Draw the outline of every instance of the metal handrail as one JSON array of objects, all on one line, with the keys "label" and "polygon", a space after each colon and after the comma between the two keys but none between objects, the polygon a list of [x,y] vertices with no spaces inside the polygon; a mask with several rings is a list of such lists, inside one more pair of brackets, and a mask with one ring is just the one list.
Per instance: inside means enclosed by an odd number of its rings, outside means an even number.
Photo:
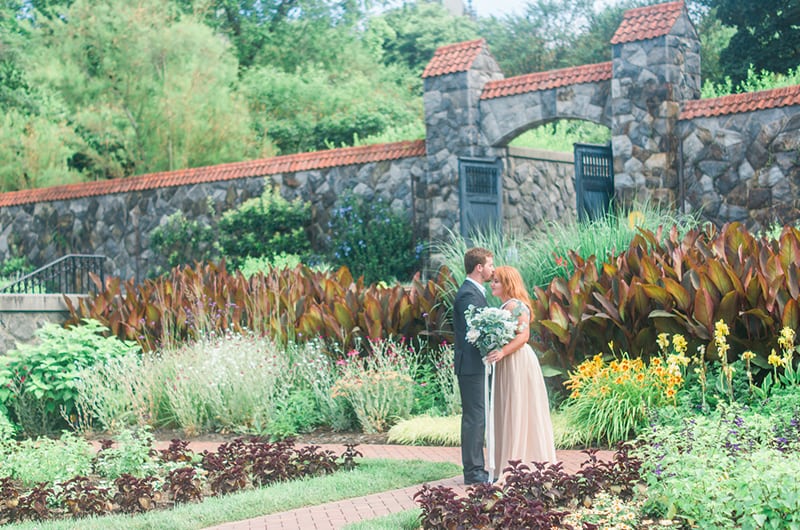
[{"label": "metal handrail", "polygon": [[87,294],[91,292],[97,292],[97,287],[90,277],[90,272],[99,276],[101,286],[105,283],[104,273],[105,255],[95,255],[68,254],[32,272],[25,275],[13,282],[0,288],[0,293],[49,294]]}]

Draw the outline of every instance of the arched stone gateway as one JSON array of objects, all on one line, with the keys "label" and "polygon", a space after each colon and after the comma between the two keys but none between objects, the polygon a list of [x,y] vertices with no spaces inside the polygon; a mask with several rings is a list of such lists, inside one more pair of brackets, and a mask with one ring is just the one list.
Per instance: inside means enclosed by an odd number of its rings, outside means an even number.
[{"label": "arched stone gateway", "polygon": [[22,254],[38,267],[68,253],[108,255],[108,274],[141,280],[154,265],[164,265],[149,246],[150,233],[177,210],[203,223],[274,185],[286,199],[300,198],[312,203],[315,213],[313,232],[322,233],[337,196],[347,189],[371,198],[382,197],[413,221],[418,241],[435,242],[466,229],[465,224],[496,221],[504,230],[525,234],[549,222],[576,219],[576,198],[572,155],[510,148],[507,142],[531,127],[562,119],[582,119],[611,128],[616,202],[651,200],[684,211],[697,211],[716,224],[737,220],[754,229],[800,220],[800,86],[700,101],[700,42],[682,1],[629,10],[612,39],[610,62],[505,78],[483,39],[441,47],[424,70],[425,140],[340,149],[130,177],[116,181],[94,182],[0,194],[0,261]]},{"label": "arched stone gateway", "polygon": [[564,119],[585,120],[611,128],[612,124],[611,107],[611,92],[612,62],[596,64],[531,74],[488,82],[483,89],[479,103],[480,125],[488,143],[493,146],[504,146],[511,140],[531,128],[557,120]]},{"label": "arched stone gateway", "polygon": [[[682,1],[629,10],[612,40],[612,61],[526,75],[505,79],[482,39],[439,48],[424,73],[427,138],[426,143],[431,183],[429,199],[430,238],[435,240],[444,236],[458,218],[455,213],[471,206],[454,191],[459,176],[459,160],[502,159],[504,168],[502,188],[513,190],[520,180],[515,171],[519,165],[506,147],[509,141],[528,129],[560,119],[580,119],[607,126],[612,132],[616,194],[622,202],[651,199],[677,206],[678,144],[676,128],[682,101],[700,97],[699,40]],[[508,227],[523,214],[520,210],[541,208],[565,199],[537,194],[536,201],[526,202],[521,195],[515,204],[508,193],[502,200],[502,226]],[[568,216],[575,217],[574,185],[556,180],[548,183],[550,188],[572,187],[569,200],[558,205]],[[565,216],[556,214],[547,218],[560,220]],[[458,226],[462,233],[472,227]],[[452,211],[448,211],[447,202],[452,200]]]}]

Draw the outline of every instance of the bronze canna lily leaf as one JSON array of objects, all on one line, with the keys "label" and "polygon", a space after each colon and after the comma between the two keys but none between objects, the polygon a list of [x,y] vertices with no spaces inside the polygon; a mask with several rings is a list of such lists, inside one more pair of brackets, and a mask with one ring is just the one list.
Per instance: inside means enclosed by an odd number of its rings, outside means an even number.
[{"label": "bronze canna lily leaf", "polygon": [[618,323],[621,321],[620,314],[618,310],[610,300],[605,296],[596,292],[592,294],[604,311],[612,320]]},{"label": "bronze canna lily leaf", "polygon": [[355,325],[355,316],[351,310],[341,301],[335,301],[333,304],[333,314],[339,325],[347,329],[352,329]]},{"label": "bronze canna lily leaf", "polygon": [[644,284],[640,287],[649,298],[657,302],[663,306],[667,306],[671,305],[672,298],[666,288],[656,285],[648,284]]},{"label": "bronze canna lily leaf", "polygon": [[664,278],[664,287],[667,292],[672,298],[677,308],[684,312],[688,312],[690,308],[692,301],[690,294],[680,283],[670,278]]},{"label": "bronze canna lily leaf", "polygon": [[727,270],[724,264],[715,259],[708,260],[708,267],[707,272],[709,280],[714,284],[714,286],[719,293],[726,293],[732,291],[734,287]]},{"label": "bronze canna lily leaf", "polygon": [[558,323],[552,320],[539,320],[540,325],[548,330],[554,334],[562,344],[569,344],[570,340],[570,334],[567,328],[562,326]]},{"label": "bronze canna lily leaf", "polygon": [[738,293],[732,290],[723,296],[715,313],[714,323],[721,320],[727,323],[733,322],[738,318],[740,298]]},{"label": "bronze canna lily leaf", "polygon": [[785,305],[781,318],[781,326],[790,328],[793,330],[797,330],[800,325],[800,311],[797,300],[793,298],[788,300]]},{"label": "bronze canna lily leaf", "polygon": [[701,288],[695,293],[694,308],[692,316],[696,322],[700,324],[705,331],[700,338],[708,341],[713,334],[714,320],[714,305],[712,297],[707,290]]}]

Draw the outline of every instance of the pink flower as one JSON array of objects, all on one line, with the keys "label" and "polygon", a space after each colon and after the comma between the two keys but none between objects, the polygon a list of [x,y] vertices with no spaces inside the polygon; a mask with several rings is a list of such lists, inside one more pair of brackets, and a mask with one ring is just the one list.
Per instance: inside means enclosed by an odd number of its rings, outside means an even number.
[{"label": "pink flower", "polygon": [[339,359],[335,362],[339,366],[345,366],[348,364],[346,360],[344,359]]},{"label": "pink flower", "polygon": [[358,350],[354,349],[352,349],[347,353],[348,357],[355,357],[359,355],[359,354]]}]

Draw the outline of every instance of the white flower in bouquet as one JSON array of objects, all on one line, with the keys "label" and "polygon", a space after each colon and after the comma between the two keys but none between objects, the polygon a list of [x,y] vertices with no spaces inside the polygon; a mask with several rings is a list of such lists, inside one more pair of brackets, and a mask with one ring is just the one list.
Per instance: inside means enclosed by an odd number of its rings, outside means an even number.
[{"label": "white flower in bouquet", "polygon": [[486,356],[489,352],[499,349],[513,339],[517,332],[518,326],[518,316],[505,309],[490,307],[477,308],[474,306],[470,306],[465,312],[467,327],[466,340],[478,348],[482,356]]}]

